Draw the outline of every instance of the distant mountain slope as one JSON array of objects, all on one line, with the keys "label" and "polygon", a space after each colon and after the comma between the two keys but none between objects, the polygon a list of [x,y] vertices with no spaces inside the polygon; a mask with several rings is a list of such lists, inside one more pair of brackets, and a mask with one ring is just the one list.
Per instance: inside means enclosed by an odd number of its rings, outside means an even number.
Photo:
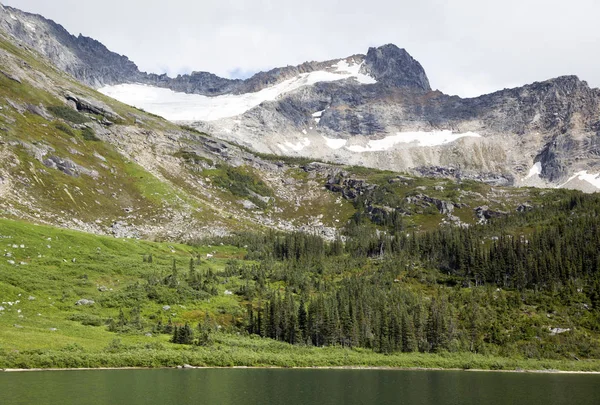
[{"label": "distant mountain slope", "polygon": [[412,230],[419,231],[445,224],[468,225],[482,221],[481,205],[491,212],[515,211],[520,205],[538,203],[539,190],[506,190],[469,182],[456,183],[452,180],[421,178],[316,162],[310,160],[259,154],[120,103],[93,90],[61,71],[33,49],[0,31],[0,217],[18,219],[126,238],[193,240],[209,236],[270,229],[315,233],[331,240],[357,211],[357,197],[379,189],[391,193],[390,201],[364,200],[370,215],[398,212]]},{"label": "distant mountain slope", "polygon": [[432,90],[424,68],[405,51],[391,44],[369,49],[366,55],[357,54],[346,58],[279,68],[257,74],[246,80],[230,80],[205,72],[198,72],[173,78],[141,72],[128,58],[110,52],[99,42],[82,36],[74,37],[59,25],[42,17],[4,6],[0,11],[0,29],[46,56],[58,67],[88,85],[101,89],[103,93],[174,121],[182,121],[212,135],[264,153],[315,158],[333,162],[422,174],[451,173],[453,177],[476,179],[499,185],[577,188],[588,192],[597,191],[600,181],[600,89],[590,89],[587,83],[573,76],[566,76],[470,99],[463,99]]}]

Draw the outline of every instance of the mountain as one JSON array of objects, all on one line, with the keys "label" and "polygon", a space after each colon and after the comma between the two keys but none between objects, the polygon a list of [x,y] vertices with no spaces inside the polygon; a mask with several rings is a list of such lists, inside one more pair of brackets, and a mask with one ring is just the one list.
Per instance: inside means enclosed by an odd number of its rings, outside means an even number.
[{"label": "mountain", "polygon": [[432,90],[424,68],[405,51],[391,44],[369,49],[367,53],[323,62],[310,62],[259,73],[246,80],[229,80],[204,71],[174,78],[142,72],[126,57],[112,53],[98,41],[83,36],[73,37],[63,27],[45,18],[4,6],[0,16],[0,27],[14,37],[41,53],[62,70],[105,94],[177,122],[183,122],[211,135],[265,153],[314,158],[332,162],[430,175],[450,173],[455,177],[476,179],[498,185],[576,188],[589,192],[596,191],[600,186],[600,169],[598,165],[600,130],[600,90],[591,88],[577,77],[567,76],[465,100]]},{"label": "mountain", "polygon": [[[34,48],[0,30],[0,216],[21,219],[118,237],[142,237],[152,239],[188,240],[252,229],[302,230],[319,233],[331,239],[353,210],[352,205],[323,188],[332,169],[325,167],[306,172],[298,165],[261,157],[251,152],[120,103],[93,90],[55,67],[52,60],[45,58]],[[2,16],[21,18],[7,8],[2,10]]]},{"label": "mountain", "polygon": [[[540,190],[507,188],[471,182],[461,169],[429,168],[424,177],[372,170],[303,158],[260,153],[121,103],[94,90],[61,69],[43,50],[39,41],[27,42],[0,30],[0,216],[121,237],[186,241],[240,232],[270,229],[316,233],[330,240],[335,239],[349,219],[365,208],[367,217],[379,222],[396,212],[400,213],[412,230],[421,231],[445,224],[467,226],[485,221],[498,213],[512,212],[542,203]],[[350,96],[353,90],[374,97],[380,88],[390,86],[403,94],[431,95],[423,68],[404,51],[388,46],[372,50],[366,55],[328,62],[326,70],[306,72],[251,94],[255,96],[283,88],[297,88],[274,101],[261,103],[247,113],[263,111],[287,100],[294,94],[336,87]],[[2,22],[12,21],[23,26],[36,23],[36,31],[49,44],[55,37],[41,35],[41,18],[4,8],[0,14]],[[331,108],[319,117],[309,117],[314,121],[334,122]],[[224,98],[254,102],[248,95],[228,95]],[[483,180],[500,183],[502,179],[492,172]],[[282,141],[288,152],[305,144],[288,146],[291,141]],[[346,77],[341,81],[321,82],[330,77]],[[267,125],[277,125],[277,120],[264,123],[260,130],[264,132]],[[546,162],[551,162],[556,150],[547,152]],[[393,65],[387,59],[390,52],[396,54]],[[289,110],[280,110],[281,114],[294,113],[291,105]],[[222,99],[193,95],[213,101]],[[244,106],[230,102],[228,108]],[[314,105],[311,111],[326,107]],[[328,141],[336,148],[338,141]]]}]

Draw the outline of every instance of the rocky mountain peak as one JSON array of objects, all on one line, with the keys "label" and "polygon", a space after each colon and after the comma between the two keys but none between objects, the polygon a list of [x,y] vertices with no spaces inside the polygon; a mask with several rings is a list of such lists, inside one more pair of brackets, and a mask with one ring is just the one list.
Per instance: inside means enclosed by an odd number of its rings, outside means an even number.
[{"label": "rocky mountain peak", "polygon": [[139,71],[136,65],[126,57],[112,52],[97,40],[82,35],[76,36],[72,35],[61,25],[40,15],[24,12],[18,9],[8,6],[0,8],[0,29],[34,49],[46,57],[60,69],[72,75],[80,81],[93,87],[99,87],[103,85],[137,81],[143,76]]},{"label": "rocky mountain peak", "polygon": [[426,73],[421,64],[417,61],[404,49],[400,48],[393,44],[388,44],[375,48],[373,47],[369,49],[365,59],[365,63],[360,71],[371,76],[378,81],[396,87],[406,87],[419,89],[425,91],[430,91],[431,89]]}]

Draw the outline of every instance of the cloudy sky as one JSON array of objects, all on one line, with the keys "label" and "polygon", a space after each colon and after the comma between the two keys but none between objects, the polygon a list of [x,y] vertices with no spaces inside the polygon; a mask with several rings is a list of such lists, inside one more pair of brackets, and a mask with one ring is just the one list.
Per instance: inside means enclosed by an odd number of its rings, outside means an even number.
[{"label": "cloudy sky", "polygon": [[450,94],[471,96],[567,74],[575,74],[595,87],[600,87],[600,34],[597,22],[600,11],[600,2],[596,0],[511,0],[495,1],[469,0],[344,0],[293,0],[101,0],[0,0],[6,4],[53,19],[75,34],[81,33],[99,40],[115,52],[126,55],[145,71],[174,75],[195,70],[212,72],[225,77],[243,77],[257,71],[314,60],[324,60],[366,52],[368,47],[391,43],[407,49],[425,67],[433,87]]}]

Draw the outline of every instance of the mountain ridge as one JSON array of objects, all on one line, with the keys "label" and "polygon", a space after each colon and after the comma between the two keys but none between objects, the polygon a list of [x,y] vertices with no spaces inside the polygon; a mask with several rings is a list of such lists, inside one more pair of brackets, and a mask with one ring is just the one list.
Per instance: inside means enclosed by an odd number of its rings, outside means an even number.
[{"label": "mountain ridge", "polygon": [[[140,71],[136,64],[124,55],[120,55],[111,51],[99,41],[81,34],[75,36],[71,34],[61,25],[40,15],[25,12],[5,5],[6,14],[0,25],[14,37],[27,43],[40,51],[54,63],[86,84],[96,88],[128,82],[136,82],[188,93],[212,96],[227,94],[238,94],[258,91],[263,88],[280,82],[288,77],[323,69],[343,60],[377,61],[379,66],[370,65],[365,67],[364,72],[372,72],[380,79],[399,86],[416,85],[429,90],[428,80],[421,66],[403,49],[391,49],[390,44],[377,48],[370,48],[367,54],[357,54],[342,58],[338,58],[320,62],[313,61],[294,66],[281,67],[257,73],[245,80],[224,78],[205,71],[193,71],[192,73],[170,77],[166,74],[149,73]],[[415,80],[399,80],[397,68],[382,72],[381,56],[373,53],[377,49],[388,54],[401,54],[402,64],[410,69],[413,65],[422,71],[415,74]],[[58,43],[51,46],[40,44],[41,39],[36,37],[36,30],[31,28],[36,23],[46,27]],[[57,48],[60,43],[67,50],[71,50],[81,63],[75,63],[69,52],[62,52]]]},{"label": "mountain ridge", "polygon": [[[503,183],[516,186],[569,187],[595,192],[600,186],[599,144],[600,126],[600,90],[592,88],[575,76],[564,76],[471,98],[451,96],[432,90],[424,68],[405,50],[389,44],[369,49],[367,53],[323,62],[309,62],[258,73],[245,80],[222,78],[206,71],[172,77],[141,72],[127,57],[112,53],[98,41],[82,36],[74,37],[59,25],[42,17],[6,7],[0,17],[0,27],[43,54],[59,67],[79,80],[125,102],[169,118],[169,110],[178,112],[169,119],[183,122],[220,138],[264,153],[315,158],[332,162],[416,173],[427,172],[430,166],[462,171],[474,178],[501,178]],[[147,102],[147,97],[162,98],[171,94],[156,92],[169,89],[175,98],[161,103]],[[137,95],[134,83],[143,84],[144,95]],[[121,85],[119,93],[110,91]]]}]

